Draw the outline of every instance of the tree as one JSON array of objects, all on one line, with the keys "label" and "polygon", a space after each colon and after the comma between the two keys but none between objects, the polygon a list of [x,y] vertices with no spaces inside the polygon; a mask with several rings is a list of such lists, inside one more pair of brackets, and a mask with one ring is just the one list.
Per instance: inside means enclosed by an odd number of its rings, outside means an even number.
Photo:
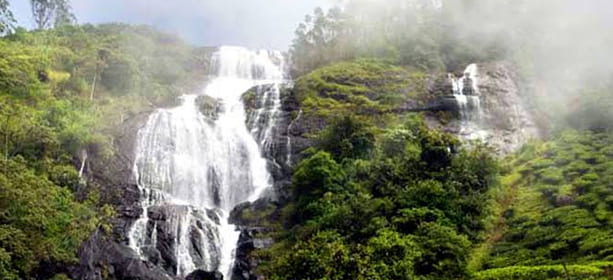
[{"label": "tree", "polygon": [[67,189],[56,185],[26,166],[25,160],[21,157],[17,157],[8,161],[0,163],[1,169],[9,171],[0,175],[0,279],[20,279],[19,275],[29,275],[42,262],[50,262],[69,263],[75,260],[75,254],[80,245],[99,225],[99,220],[95,215],[93,204],[75,202],[73,194]]},{"label": "tree", "polygon": [[412,235],[404,236],[394,231],[383,229],[377,235],[369,240],[366,249],[369,262],[367,266],[364,270],[367,274],[365,279],[414,279],[414,266],[415,260],[422,254]]},{"label": "tree", "polygon": [[466,264],[470,248],[470,241],[463,235],[459,234],[452,228],[434,223],[422,223],[417,232],[417,238],[416,242],[421,249],[422,254],[415,263],[415,270],[416,274],[429,276],[433,279],[462,279],[467,273],[466,268]]},{"label": "tree", "polygon": [[69,0],[55,0],[56,2],[56,8],[55,15],[54,26],[57,27],[65,25],[69,25],[75,22],[76,21],[76,17],[72,14],[71,10],[72,10]]},{"label": "tree", "polygon": [[373,150],[375,141],[373,131],[373,127],[366,121],[361,120],[357,117],[352,115],[348,115],[336,120],[330,125],[326,129],[322,134],[320,141],[320,145],[322,149],[328,152],[337,160],[345,158],[368,158]]},{"label": "tree", "polygon": [[56,27],[74,22],[75,18],[71,11],[69,0],[31,0],[31,5],[32,13],[38,29],[43,29],[51,27],[52,23]]},{"label": "tree", "polygon": [[0,0],[0,35],[4,35],[9,33],[13,30],[15,22],[16,22],[12,13],[10,9],[9,8],[9,4],[8,0]]},{"label": "tree", "polygon": [[301,198],[305,197],[311,200],[321,197],[325,192],[340,192],[344,189],[343,185],[344,177],[344,173],[340,166],[336,163],[328,153],[324,152],[318,152],[318,153],[300,163],[294,174],[293,181],[294,194],[297,198]]}]

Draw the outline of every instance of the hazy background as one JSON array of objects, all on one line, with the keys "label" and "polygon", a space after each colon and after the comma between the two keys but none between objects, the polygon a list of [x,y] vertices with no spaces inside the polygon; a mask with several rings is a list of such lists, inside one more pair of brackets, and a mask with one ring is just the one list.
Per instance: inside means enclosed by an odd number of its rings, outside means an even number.
[{"label": "hazy background", "polygon": [[[197,45],[238,45],[253,48],[261,48],[286,50],[292,40],[295,28],[300,21],[317,6],[330,7],[336,0],[72,0],[73,11],[77,18],[79,23],[93,23],[120,22],[151,25],[162,30],[179,34],[184,38]],[[33,26],[29,0],[11,0],[10,3],[20,25],[29,28]]]}]

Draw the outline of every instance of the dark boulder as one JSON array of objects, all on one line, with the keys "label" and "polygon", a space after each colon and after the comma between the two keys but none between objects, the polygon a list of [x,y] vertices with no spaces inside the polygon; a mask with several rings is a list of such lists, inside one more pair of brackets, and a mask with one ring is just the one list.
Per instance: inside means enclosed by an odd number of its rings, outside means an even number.
[{"label": "dark boulder", "polygon": [[97,231],[89,240],[85,242],[79,252],[79,264],[69,269],[71,278],[76,279],[94,280],[103,279],[165,280],[166,279],[171,280],[172,278],[162,269],[140,259],[133,250],[122,244],[117,243],[100,231]]},{"label": "dark boulder", "polygon": [[219,272],[211,272],[200,270],[196,270],[188,275],[185,279],[186,280],[223,280],[223,275]]}]

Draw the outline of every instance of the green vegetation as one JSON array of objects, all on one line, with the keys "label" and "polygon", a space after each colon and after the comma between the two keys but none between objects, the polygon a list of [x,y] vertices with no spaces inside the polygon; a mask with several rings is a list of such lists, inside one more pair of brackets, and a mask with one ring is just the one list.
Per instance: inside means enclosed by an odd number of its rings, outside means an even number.
[{"label": "green vegetation", "polygon": [[529,279],[533,280],[558,279],[569,279],[570,276],[573,279],[601,279],[603,280],[610,279],[611,275],[611,267],[613,267],[613,262],[600,262],[586,265],[571,265],[567,266],[559,265],[529,266],[515,266],[496,269],[492,269],[477,273],[474,279],[481,280],[502,280]]},{"label": "green vegetation", "polygon": [[[149,28],[113,24],[98,26],[64,26],[55,29],[30,32],[20,29],[0,40],[0,200],[0,274],[2,279],[32,279],[41,265],[68,264],[76,261],[76,251],[95,229],[109,230],[108,220],[113,214],[114,210],[97,199],[104,190],[92,185],[86,187],[74,163],[81,161],[81,151],[87,151],[90,159],[104,160],[113,154],[110,137],[116,127],[129,117],[156,106],[172,104],[178,95],[194,86],[195,77],[203,72],[201,53],[207,50],[195,50],[173,36],[160,33]],[[54,275],[43,275],[50,278]]]},{"label": "green vegetation", "polygon": [[107,216],[112,214],[112,209],[106,205],[97,211],[97,200],[95,195],[91,195],[87,201],[77,202],[70,190],[79,180],[77,172],[70,166],[54,165],[48,174],[39,174],[33,169],[28,167],[24,159],[20,156],[1,163],[0,184],[0,274],[3,279],[21,279],[26,278],[36,269],[40,262],[52,262],[69,263],[76,260],[75,252],[92,231],[102,224]]},{"label": "green vegetation", "polygon": [[412,279],[418,277],[430,279],[455,279],[469,276],[466,266],[472,244],[480,239],[479,233],[484,227],[482,220],[487,203],[487,190],[496,183],[497,165],[487,148],[481,147],[468,151],[461,149],[458,140],[452,136],[429,130],[418,115],[408,116],[405,124],[393,127],[374,129],[373,125],[350,115],[331,124],[320,135],[319,148],[311,151],[312,155],[300,163],[294,172],[293,183],[294,202],[288,205],[284,211],[290,213],[284,223],[289,230],[273,233],[278,242],[273,248],[256,253],[266,261],[261,268],[262,272],[272,279]]},{"label": "green vegetation", "polygon": [[[488,147],[477,143],[466,149],[454,136],[429,129],[421,115],[406,112],[408,105],[422,105],[428,101],[428,76],[447,70],[454,71],[469,63],[505,59],[521,62],[523,79],[537,72],[525,56],[511,58],[503,39],[471,30],[472,18],[482,18],[485,1],[451,1],[438,13],[424,6],[407,7],[405,0],[390,1],[385,5],[368,5],[367,1],[351,0],[344,9],[318,10],[299,27],[291,51],[293,72],[297,77],[294,89],[283,89],[283,96],[293,93],[305,120],[308,136],[316,142],[293,171],[290,201],[279,210],[272,204],[261,210],[247,209],[237,217],[266,228],[265,234],[277,242],[270,248],[253,252],[261,264],[257,270],[270,279],[612,279],[613,264],[613,145],[610,85],[595,90],[574,104],[570,114],[560,114],[562,128],[579,130],[560,133],[548,142],[532,143],[499,162]],[[114,209],[98,199],[105,190],[81,177],[74,164],[82,162],[82,153],[102,162],[113,155],[112,136],[123,120],[157,107],[174,105],[179,94],[192,91],[205,73],[207,48],[195,49],[173,35],[160,33],[148,27],[117,24],[73,26],[74,17],[66,0],[32,1],[39,31],[17,30],[6,0],[0,1],[0,50],[0,279],[34,279],[45,265],[66,265],[75,261],[75,252],[94,230],[109,232]],[[215,119],[218,107],[216,99],[198,98],[198,107]],[[514,38],[513,26],[496,32]],[[243,96],[248,106],[256,99],[253,91]],[[64,274],[43,276],[55,279],[68,279]],[[513,4],[506,4],[497,10],[513,9]]]},{"label": "green vegetation", "polygon": [[487,219],[488,223],[485,241],[473,251],[470,263],[471,270],[487,269],[477,274],[477,279],[568,279],[605,279],[611,277],[613,269],[613,256],[611,238],[613,234],[613,213],[611,177],[611,154],[613,139],[611,134],[586,131],[566,131],[548,142],[528,144],[516,154],[506,159],[501,186],[492,190],[492,217]]},{"label": "green vegetation", "polygon": [[307,123],[309,135],[317,144],[305,152],[305,158],[295,169],[293,176],[293,201],[280,210],[281,222],[268,222],[266,237],[273,237],[276,242],[272,248],[253,252],[261,262],[260,272],[271,279],[566,279],[607,279],[611,274],[611,211],[609,178],[611,141],[603,111],[591,109],[607,105],[589,100],[577,106],[573,127],[595,131],[567,132],[550,142],[529,144],[518,153],[502,160],[502,176],[498,176],[499,164],[490,149],[477,143],[467,151],[453,136],[428,129],[419,115],[403,113],[402,106],[407,102],[423,103],[429,98],[425,87],[427,74],[389,60],[359,59],[320,67],[297,79],[294,92]]},{"label": "green vegetation", "polygon": [[[293,59],[292,72],[296,77],[323,66],[340,61],[349,61],[359,58],[376,58],[388,60],[401,65],[411,66],[417,69],[433,72],[448,70],[454,71],[472,62],[500,59],[506,53],[507,47],[503,42],[505,38],[477,34],[468,17],[476,24],[481,24],[480,1],[459,0],[444,4],[441,11],[428,4],[410,4],[402,0],[388,0],[382,6],[380,2],[357,0],[343,2],[343,8],[335,7],[326,12],[318,7],[312,15],[308,15],[295,31],[295,37],[290,52]],[[504,1],[495,1],[500,6],[511,6]]]},{"label": "green vegetation", "polygon": [[297,79],[294,89],[296,98],[305,117],[311,119],[309,122],[310,130],[315,134],[324,128],[326,124],[333,122],[336,117],[349,114],[365,119],[379,126],[385,126],[400,122],[398,117],[407,101],[423,103],[428,99],[427,91],[425,87],[427,75],[420,71],[395,65],[389,62],[373,59],[361,59],[355,61],[343,62],[320,68]]},{"label": "green vegetation", "polygon": [[516,189],[519,194],[513,204],[505,210],[507,229],[500,241],[495,243],[488,259],[485,263],[485,267],[501,267],[513,265],[540,265],[572,263],[583,263],[591,261],[613,260],[613,188],[611,184],[613,173],[611,168],[613,144],[613,135],[586,132],[564,132],[553,141],[525,146],[519,153],[510,160],[507,177],[518,177],[507,188]]}]

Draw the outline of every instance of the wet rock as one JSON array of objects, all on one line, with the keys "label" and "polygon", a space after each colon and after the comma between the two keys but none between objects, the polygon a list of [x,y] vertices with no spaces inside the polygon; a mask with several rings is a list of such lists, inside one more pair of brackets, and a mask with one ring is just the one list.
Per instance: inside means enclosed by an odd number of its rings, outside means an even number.
[{"label": "wet rock", "polygon": [[[139,203],[141,194],[132,172],[134,161],[136,139],[138,130],[145,125],[149,114],[146,112],[130,116],[125,116],[126,120],[112,130],[114,155],[109,158],[105,157],[100,148],[95,146],[87,147],[88,159],[85,165],[84,174],[88,184],[77,191],[77,197],[84,199],[91,188],[98,188],[105,191],[100,191],[100,202],[114,206],[117,214],[111,222],[113,232],[107,233],[97,231],[84,243],[78,252],[79,263],[68,268],[71,279],[86,279],[90,280],[107,279],[171,279],[165,271],[148,262],[144,262],[128,245],[128,234],[132,225],[143,213]],[[155,260],[159,260],[159,253],[153,250],[146,252]]]},{"label": "wet rock", "polygon": [[252,202],[245,202],[238,205],[230,212],[229,223],[240,226],[255,227],[265,227],[272,221],[278,221],[280,218],[279,208],[280,204],[269,197],[264,197]]},{"label": "wet rock", "polygon": [[255,237],[261,232],[256,228],[242,228],[237,246],[234,266],[233,267],[233,271],[232,280],[254,280],[265,279],[257,273],[256,268],[260,264],[260,260],[250,255],[256,249],[261,249],[270,247],[273,244],[272,239],[268,238],[261,239]]},{"label": "wet rock", "polygon": [[207,95],[199,95],[196,100],[196,104],[201,113],[206,117],[211,120],[217,120],[219,116],[223,109],[223,105],[219,99],[214,98]]},{"label": "wet rock", "polygon": [[260,262],[257,258],[251,255],[254,250],[268,248],[273,245],[274,240],[264,235],[270,231],[270,223],[279,221],[280,217],[280,205],[275,201],[265,197],[252,203],[246,202],[239,205],[232,211],[228,222],[238,225],[241,230],[236,250],[235,261],[232,280],[248,280],[263,279],[256,273],[256,268]]},{"label": "wet rock", "polygon": [[219,272],[210,272],[202,270],[196,270],[188,275],[185,279],[186,280],[223,280],[223,275]]},{"label": "wet rock", "polygon": [[166,272],[152,264],[142,261],[131,249],[124,245],[118,243],[111,239],[100,231],[96,231],[89,240],[87,240],[79,251],[79,264],[69,269],[69,274],[72,279],[103,280],[101,279],[131,279],[154,280],[170,280],[172,279]]},{"label": "wet rock", "polygon": [[517,76],[510,66],[503,63],[491,63],[480,65],[479,90],[483,98],[483,120],[489,133],[487,142],[497,148],[500,154],[507,154],[515,151],[520,148],[523,144],[532,139],[540,138],[541,134],[541,130],[534,121],[537,113],[532,107],[529,100],[526,99],[519,84]]},{"label": "wet rock", "polygon": [[[535,122],[538,114],[524,94],[517,75],[509,65],[503,62],[494,62],[478,65],[478,74],[477,79],[478,91],[470,94],[478,95],[480,106],[472,111],[479,116],[472,116],[467,125],[466,120],[461,120],[459,115],[455,114],[455,118],[442,118],[440,114],[435,113],[427,114],[426,121],[430,127],[458,135],[461,139],[470,140],[479,139],[487,143],[495,149],[498,154],[502,156],[514,152],[531,139],[537,139],[541,137],[542,131]],[[429,87],[434,99],[429,104],[427,110],[435,112],[446,111],[457,112],[459,108],[450,94],[450,89],[447,81],[441,76]],[[468,103],[469,107],[476,105]]]},{"label": "wet rock", "polygon": [[[205,255],[217,256],[221,254],[220,249],[215,244],[218,240],[214,225],[220,224],[219,215],[212,210],[201,211],[184,205],[161,205],[148,207],[148,214],[149,220],[147,226],[147,231],[145,244],[151,244],[151,246],[147,246],[144,253],[146,260],[163,268],[171,275],[177,274],[178,268],[178,261],[176,255],[178,235],[180,233],[177,228],[184,228],[188,231],[189,253],[196,267],[205,267],[210,270],[216,268],[220,265],[216,259],[207,259]],[[187,215],[191,216],[189,221],[183,221],[178,218]],[[181,224],[186,222],[190,223],[186,225]]]},{"label": "wet rock", "polygon": [[253,246],[257,249],[264,249],[269,248],[274,244],[274,240],[271,238],[254,238],[253,241]]},{"label": "wet rock", "polygon": [[247,231],[242,231],[240,235],[236,250],[235,261],[233,268],[233,273],[232,280],[248,280],[257,279],[254,269],[257,264],[252,262],[252,259],[248,256],[255,248],[253,242],[251,234]]},{"label": "wet rock", "polygon": [[[252,88],[242,95],[242,99],[245,106],[247,117],[247,127],[260,145],[267,160],[267,166],[275,182],[273,191],[267,194],[283,201],[288,198],[287,188],[291,180],[291,175],[294,164],[299,161],[301,152],[312,145],[312,141],[305,136],[309,130],[306,126],[310,124],[308,120],[302,118],[293,90],[293,83],[276,85],[260,85]],[[268,131],[267,129],[272,117],[275,124]],[[279,100],[273,100],[275,96],[279,96]]]},{"label": "wet rock", "polygon": [[137,134],[138,130],[145,125],[148,118],[149,113],[141,113],[131,117],[115,128],[113,140],[113,145],[114,155],[110,158],[106,158],[99,147],[93,146],[88,148],[88,159],[85,166],[84,172],[84,176],[89,183],[76,193],[79,198],[85,198],[89,190],[94,187],[103,189],[100,199],[101,203],[112,205],[117,212],[117,219],[112,220],[114,235],[122,241],[128,241],[125,239],[132,223],[143,213],[139,202],[141,194],[132,172],[132,168],[134,161],[134,152]]}]

